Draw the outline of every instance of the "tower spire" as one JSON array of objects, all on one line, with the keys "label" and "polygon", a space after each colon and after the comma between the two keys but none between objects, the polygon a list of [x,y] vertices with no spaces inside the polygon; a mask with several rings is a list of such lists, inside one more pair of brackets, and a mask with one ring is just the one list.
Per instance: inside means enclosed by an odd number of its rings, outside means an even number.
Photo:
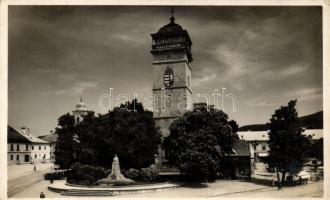
[{"label": "tower spire", "polygon": [[83,102],[82,99],[82,95],[80,95],[80,102],[82,103]]},{"label": "tower spire", "polygon": [[174,23],[175,20],[174,15],[174,6],[171,6],[171,19],[170,17],[171,23]]}]

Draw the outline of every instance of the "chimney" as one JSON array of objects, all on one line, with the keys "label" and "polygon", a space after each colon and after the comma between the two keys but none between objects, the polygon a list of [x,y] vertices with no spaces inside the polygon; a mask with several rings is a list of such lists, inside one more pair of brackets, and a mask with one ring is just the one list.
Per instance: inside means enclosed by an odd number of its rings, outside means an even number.
[{"label": "chimney", "polygon": [[21,129],[20,129],[23,134],[26,134],[27,130],[26,131],[26,127],[21,127]]},{"label": "chimney", "polygon": [[23,134],[29,136],[30,134],[30,129],[25,127],[21,127],[21,129],[20,129]]}]

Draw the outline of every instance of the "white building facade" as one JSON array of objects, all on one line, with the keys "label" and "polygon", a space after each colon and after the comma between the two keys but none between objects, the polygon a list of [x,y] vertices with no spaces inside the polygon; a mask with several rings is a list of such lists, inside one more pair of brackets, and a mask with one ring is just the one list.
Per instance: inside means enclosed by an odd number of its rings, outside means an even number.
[{"label": "white building facade", "polygon": [[[265,158],[267,158],[269,154],[269,147],[268,143],[269,137],[268,132],[270,131],[240,131],[237,133],[240,139],[244,140],[249,143],[251,157],[252,155],[255,163],[264,162]],[[309,137],[312,141],[312,142],[320,139],[323,138],[323,129],[307,129],[302,132],[302,134]]]},{"label": "white building facade", "polygon": [[24,128],[18,130],[12,127],[8,126],[8,137],[7,150],[8,154],[7,158],[8,164],[20,164],[40,162],[50,162],[50,143],[36,137],[29,133],[28,129]]}]

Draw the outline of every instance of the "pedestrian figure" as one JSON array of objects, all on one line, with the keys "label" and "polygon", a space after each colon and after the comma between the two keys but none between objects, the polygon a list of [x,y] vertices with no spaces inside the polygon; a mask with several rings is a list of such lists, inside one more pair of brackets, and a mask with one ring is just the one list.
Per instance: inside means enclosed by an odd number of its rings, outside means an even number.
[{"label": "pedestrian figure", "polygon": [[42,191],[40,194],[40,198],[45,198],[45,195]]},{"label": "pedestrian figure", "polygon": [[52,185],[54,178],[54,174],[51,174],[50,178],[50,182]]},{"label": "pedestrian figure", "polygon": [[36,165],[34,163],[34,171],[36,171]]}]

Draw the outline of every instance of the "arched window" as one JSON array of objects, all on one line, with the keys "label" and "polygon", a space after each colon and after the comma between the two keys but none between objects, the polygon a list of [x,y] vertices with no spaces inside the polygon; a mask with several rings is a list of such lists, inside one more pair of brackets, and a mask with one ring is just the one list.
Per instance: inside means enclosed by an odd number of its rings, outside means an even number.
[{"label": "arched window", "polygon": [[174,75],[173,70],[169,67],[167,67],[165,71],[163,79],[165,87],[171,87],[173,85],[174,81]]}]

